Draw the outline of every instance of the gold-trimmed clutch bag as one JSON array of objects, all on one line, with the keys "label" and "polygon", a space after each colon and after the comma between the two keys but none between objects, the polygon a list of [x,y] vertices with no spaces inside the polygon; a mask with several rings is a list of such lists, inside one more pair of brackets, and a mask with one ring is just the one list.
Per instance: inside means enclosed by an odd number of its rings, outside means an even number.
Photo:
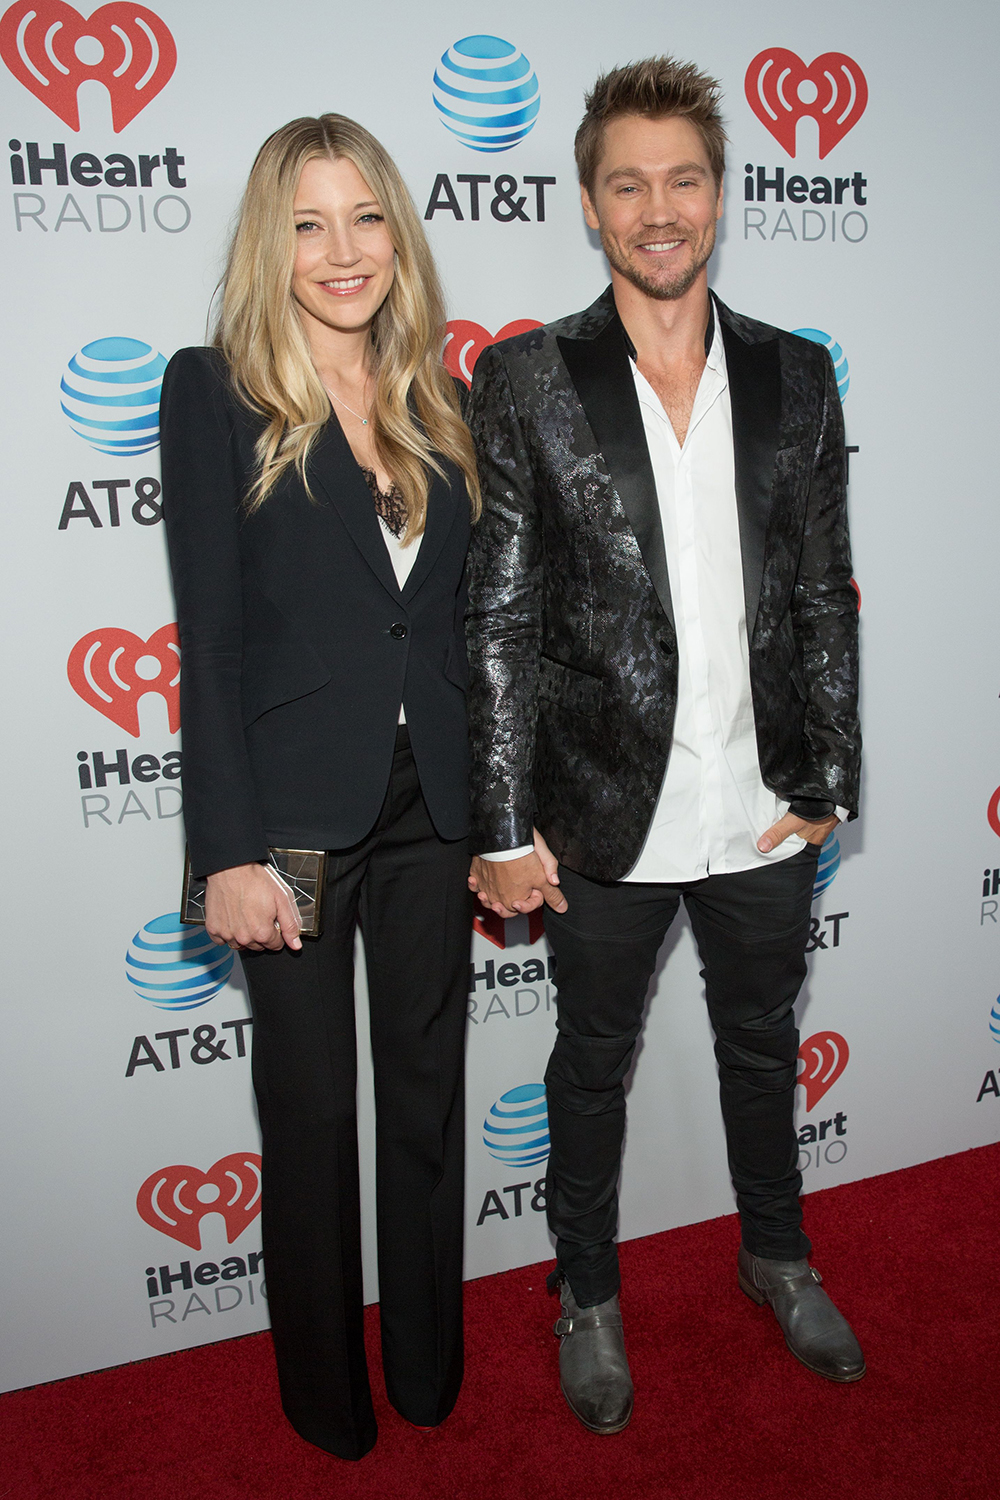
[{"label": "gold-trimmed clutch bag", "polygon": [[[270,848],[267,864],[273,874],[292,891],[300,922],[300,936],[316,938],[321,935],[322,905],[326,868],[326,851]],[[192,876],[189,853],[186,849],[180,913],[181,923],[188,925],[205,925],[206,879]]]}]

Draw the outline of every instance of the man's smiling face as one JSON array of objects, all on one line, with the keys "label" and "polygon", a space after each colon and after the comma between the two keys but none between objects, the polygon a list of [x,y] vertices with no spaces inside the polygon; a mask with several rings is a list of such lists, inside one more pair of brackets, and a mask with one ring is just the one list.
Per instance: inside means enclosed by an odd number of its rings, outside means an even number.
[{"label": "man's smiling face", "polygon": [[602,154],[595,175],[593,192],[580,188],[587,225],[599,231],[611,269],[645,294],[660,301],[681,298],[699,277],[714,248],[717,222],[722,212],[722,188],[714,179],[706,149],[698,130],[682,117],[651,118],[628,114],[611,121],[605,129]]}]

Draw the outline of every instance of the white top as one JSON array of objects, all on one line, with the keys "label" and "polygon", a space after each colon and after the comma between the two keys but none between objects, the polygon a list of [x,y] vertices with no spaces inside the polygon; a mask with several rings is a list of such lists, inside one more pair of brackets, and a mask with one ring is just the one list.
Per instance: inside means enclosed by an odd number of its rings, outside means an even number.
[{"label": "white top", "polygon": [[[402,591],[412,569],[422,541],[422,534],[407,545],[403,545],[401,539],[396,537],[379,516],[380,530],[387,548],[400,591]],[[406,723],[404,706],[400,704],[398,724]]]},{"label": "white top", "polygon": [[[786,859],[803,848],[805,841],[794,833],[767,855],[756,849],[757,839],[788,810],[788,804],[765,787],[760,774],[751,692],[742,564],[736,496],[731,408],[722,334],[718,318],[683,446],[653,388],[631,360],[659,505],[679,650],[678,696],[672,744],[662,785],[639,858],[624,879],[631,882],[689,882],[712,874],[733,873]],[[531,851],[526,847],[500,855],[505,860]]]}]

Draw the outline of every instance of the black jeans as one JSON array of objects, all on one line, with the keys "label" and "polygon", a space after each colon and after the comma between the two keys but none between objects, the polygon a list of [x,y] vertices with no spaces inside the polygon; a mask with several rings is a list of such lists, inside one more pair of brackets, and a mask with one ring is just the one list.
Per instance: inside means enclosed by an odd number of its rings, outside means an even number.
[{"label": "black jeans", "polygon": [[271,1321],[284,1410],[302,1437],[344,1458],[361,1458],[377,1438],[364,1347],[356,1097],[354,942],[359,919],[366,953],[376,1100],[378,1263],[383,1367],[389,1399],[405,1418],[421,1426],[437,1425],[452,1409],[462,1381],[463,1099],[464,1039],[471,929],[467,842],[443,842],[432,829],[404,729],[398,739],[390,786],[377,825],[355,848],[330,854],[321,938],[303,940],[303,950],[243,955],[254,1019],[253,1072],[263,1139],[262,1233]]},{"label": "black jeans", "polygon": [[599,883],[560,866],[561,886],[570,906],[564,915],[545,908],[546,932],[555,954],[558,995],[557,1038],[546,1073],[551,1145],[547,1190],[549,1226],[557,1238],[557,1258],[581,1307],[594,1306],[618,1292],[617,1193],[626,1110],[624,1084],[640,1029],[644,1000],[659,949],[683,896],[699,951],[715,1045],[730,1170],[740,1213],[743,1243],[751,1253],[773,1259],[797,1259],[808,1255],[811,1245],[802,1230],[793,1110],[799,1039],[792,1007],[806,974],[805,952],[818,846],[809,846],[783,861],[731,875],[716,875],[685,884]]}]

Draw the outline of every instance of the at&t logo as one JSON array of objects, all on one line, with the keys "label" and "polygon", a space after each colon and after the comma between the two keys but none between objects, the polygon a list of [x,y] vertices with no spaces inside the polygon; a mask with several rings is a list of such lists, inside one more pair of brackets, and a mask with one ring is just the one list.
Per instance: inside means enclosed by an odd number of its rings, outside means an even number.
[{"label": "at&t logo", "polygon": [[[531,1083],[508,1090],[491,1107],[483,1124],[483,1141],[490,1156],[511,1168],[528,1169],[537,1168],[548,1159],[550,1144],[545,1087],[540,1083]],[[545,1178],[534,1181],[530,1179],[486,1191],[476,1225],[480,1227],[492,1216],[502,1221],[522,1217],[526,1203],[536,1213],[545,1209]]]},{"label": "at&t logo", "polygon": [[[850,1052],[846,1039],[840,1034],[830,1031],[815,1033],[801,1043],[798,1055],[802,1067],[796,1082],[804,1089],[807,1114],[811,1113],[842,1075],[849,1061]],[[800,1149],[798,1164],[800,1171],[823,1164],[836,1165],[847,1156],[847,1114],[840,1110],[828,1119],[802,1125],[797,1132]]]},{"label": "at&t logo", "polygon": [[850,386],[849,364],[847,358],[838,342],[825,332],[816,328],[804,327],[792,330],[793,333],[827,349],[833,362],[839,395],[842,403],[846,397]]},{"label": "at&t logo", "polygon": [[[232,974],[235,956],[226,946],[214,944],[204,928],[181,925],[178,913],[172,912],[151,920],[133,937],[125,956],[126,976],[138,997],[165,1012],[177,1014],[203,1007],[224,989]],[[139,1069],[152,1069],[151,1076],[179,1070],[189,1062],[200,1066],[247,1056],[246,1032],[253,1022],[248,1015],[216,1025],[177,1026],[168,1022],[168,1029],[150,1035],[137,1035],[132,1042],[124,1077],[131,1080]]]},{"label": "at&t logo", "polygon": [[[848,910],[814,917],[810,918],[810,931],[806,949],[807,954],[840,946],[842,938],[842,925],[850,916]],[[835,829],[824,842],[819,857],[813,891],[813,901],[826,892],[833,883],[841,864],[841,850]]]},{"label": "at&t logo", "polygon": [[491,1107],[484,1121],[484,1143],[491,1156],[500,1161],[519,1167],[538,1165],[548,1157],[550,1144],[545,1089],[543,1084],[526,1084],[507,1091]]},{"label": "at&t logo", "polygon": [[177,911],[153,919],[134,935],[126,954],[126,976],[139,997],[168,1012],[181,1012],[197,1008],[209,1002],[226,984],[232,972],[235,956],[228,947],[214,943],[204,928],[182,925]]},{"label": "at&t logo", "polygon": [[[818,156],[821,161],[841,142],[863,116],[868,100],[868,84],[859,63],[845,54],[833,51],[819,56],[808,66],[793,52],[776,46],[760,52],[750,63],[745,76],[745,95],[751,110],[791,159],[797,157],[797,124],[806,117],[815,121],[818,132]],[[786,236],[786,242],[813,242],[827,238],[858,244],[868,236],[868,218],[859,210],[867,205],[867,178],[857,169],[843,176],[787,174],[782,166],[771,168],[746,162],[744,196],[746,204],[774,203],[775,209],[756,207],[744,209],[744,239],[752,233],[768,242]]]},{"label": "at&t logo", "polygon": [[148,344],[132,338],[108,337],[87,344],[70,359],[60,383],[61,405],[73,431],[101,453],[123,457],[146,454],[159,444],[159,409],[162,380],[167,360]]},{"label": "at&t logo", "polygon": [[433,77],[433,100],[444,127],[471,149],[484,153],[505,152],[517,144],[533,129],[540,107],[539,84],[529,61],[515,44],[491,35],[474,35],[458,40],[442,56]]},{"label": "at&t logo", "polygon": [[[442,56],[433,77],[433,101],[443,126],[465,146],[480,154],[497,155],[517,147],[534,127],[540,108],[540,92],[537,78],[529,61],[515,44],[491,35],[473,35],[456,41]],[[555,175],[526,174],[520,180],[506,171],[494,176],[477,172],[437,173],[423,217],[430,221],[439,213],[450,214],[453,222],[489,220],[502,224],[546,221],[546,189],[556,186]]]},{"label": "at&t logo", "polygon": [[[1000,1102],[1000,1082],[998,1078],[999,1069],[989,1069],[986,1074],[976,1096],[977,1104],[990,1096]],[[992,1005],[989,1020],[989,1029],[994,1041],[1000,1044],[1000,996]]]}]

